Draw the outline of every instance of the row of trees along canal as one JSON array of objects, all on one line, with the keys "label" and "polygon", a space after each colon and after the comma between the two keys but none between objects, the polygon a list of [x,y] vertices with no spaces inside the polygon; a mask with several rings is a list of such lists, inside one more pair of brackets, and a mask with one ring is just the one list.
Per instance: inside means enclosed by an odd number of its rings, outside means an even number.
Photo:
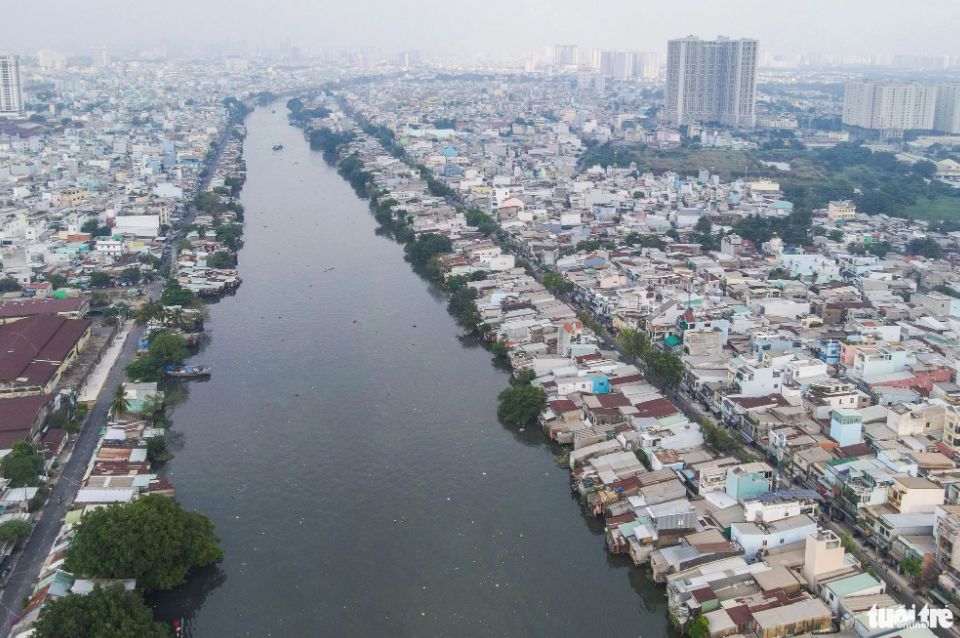
[{"label": "row of trees along canal", "polygon": [[[221,562],[223,555],[213,522],[203,514],[184,510],[174,499],[159,495],[145,495],[126,505],[115,504],[86,513],[78,524],[65,556],[65,569],[76,576],[103,579],[135,579],[137,591],[127,591],[121,584],[100,588],[85,596],[73,594],[57,599],[49,599],[34,627],[36,638],[63,638],[79,636],[137,636],[141,638],[170,638],[170,627],[154,620],[152,610],[142,601],[142,595],[153,591],[168,590],[186,583],[191,570]],[[173,330],[201,330],[209,312],[203,303],[173,278],[168,278],[159,299],[144,301],[138,308],[118,308],[116,313],[133,316],[138,326],[159,325],[167,327],[152,331],[148,351],[124,367],[128,378],[140,381],[159,381],[164,367],[182,364],[191,353],[185,338]],[[230,178],[223,186],[197,195],[193,202],[198,211],[213,217],[213,233],[229,250],[216,253],[210,261],[232,268],[242,235],[243,207],[235,200],[242,187],[242,179]],[[29,443],[19,441],[1,463],[4,474],[14,486],[34,485],[44,458]],[[172,387],[162,395],[147,398],[138,415],[157,429],[168,430],[173,409],[186,399],[183,391]],[[121,383],[113,392],[108,413],[114,420],[129,414],[131,408]],[[164,433],[148,441],[147,454],[151,462],[169,458]],[[0,524],[0,538],[21,538],[30,532],[17,520],[18,527]],[[248,110],[241,102],[227,100],[234,122],[241,121]],[[206,228],[193,224],[184,229],[204,238]],[[220,217],[231,210],[237,223],[221,224]],[[193,245],[187,239],[177,245],[177,254]],[[234,129],[233,135],[242,142],[242,136]],[[166,268],[160,274],[170,276]]]},{"label": "row of trees along canal", "polygon": [[[485,271],[443,278],[442,269],[448,254],[452,251],[452,242],[446,235],[433,233],[416,234],[396,200],[388,197],[389,192],[376,189],[371,172],[365,171],[362,160],[355,154],[340,158],[341,149],[355,139],[354,133],[340,133],[324,127],[308,131],[311,149],[321,152],[328,163],[336,166],[341,176],[349,182],[359,196],[369,199],[371,209],[384,234],[388,234],[403,245],[407,260],[428,277],[438,282],[448,295],[448,310],[462,328],[485,335],[488,329],[475,305],[479,292],[468,283],[487,279]],[[642,330],[624,330],[617,339],[627,354],[639,360],[649,380],[663,387],[677,387],[682,379],[682,361],[674,354],[650,347],[645,340]],[[545,406],[547,396],[541,387],[531,385],[534,372],[527,370],[511,377],[511,385],[498,396],[498,415],[504,422],[524,426],[536,418]],[[378,140],[384,149],[418,172],[433,196],[447,198],[454,197],[454,191],[435,178],[427,167],[410,161],[397,144],[392,130],[360,121],[363,131]],[[500,226],[491,216],[477,208],[459,208],[469,225],[477,228],[478,232],[497,241]],[[544,285],[558,295],[570,295],[574,285],[557,273],[546,272],[542,279]],[[655,235],[628,237],[629,244],[641,247],[663,245],[663,240]],[[604,327],[586,310],[580,313],[580,319],[598,335],[606,334]],[[505,342],[484,339],[497,358],[507,358],[508,351]],[[575,249],[595,250],[601,248],[600,242],[582,242]],[[510,241],[498,241],[504,252],[516,252],[517,245]],[[535,274],[530,262],[519,257],[516,263],[531,275]],[[287,103],[289,108],[303,103],[295,98]],[[291,118],[296,120],[295,109],[291,109]]]}]

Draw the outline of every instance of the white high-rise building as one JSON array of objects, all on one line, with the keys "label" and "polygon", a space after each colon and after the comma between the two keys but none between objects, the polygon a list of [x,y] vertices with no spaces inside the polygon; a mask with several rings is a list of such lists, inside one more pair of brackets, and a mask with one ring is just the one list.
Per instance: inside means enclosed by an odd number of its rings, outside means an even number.
[{"label": "white high-rise building", "polygon": [[225,59],[225,65],[227,72],[234,73],[246,71],[249,67],[248,60],[237,56],[230,56]]},{"label": "white high-rise building", "polygon": [[554,51],[554,64],[558,66],[573,65],[577,65],[579,62],[579,48],[575,45],[556,45]]},{"label": "white high-rise building", "polygon": [[0,55],[0,116],[24,117],[25,113],[23,99],[19,56],[5,55]]},{"label": "white high-rise building", "polygon": [[665,119],[677,125],[704,122],[718,122],[723,125],[742,127],[753,127],[755,123],[756,79],[758,41],[746,39],[734,40],[721,36],[714,40],[702,40],[694,36],[668,41]]},{"label": "white high-rise building", "polygon": [[934,124],[933,128],[938,131],[951,134],[960,134],[960,83],[942,83],[937,88],[937,93]]},{"label": "white high-rise building", "polygon": [[934,128],[934,119],[937,102],[937,85],[917,82],[880,82],[864,79],[846,83],[842,124],[867,129],[884,131],[929,130]]},{"label": "white high-rise building", "polygon": [[601,69],[603,51],[600,49],[592,49],[591,54],[591,68],[595,71],[600,71]]},{"label": "white high-rise building", "polygon": [[659,58],[657,53],[653,52],[641,52],[637,54],[635,59],[636,65],[634,72],[634,76],[641,79],[656,79],[659,75]]},{"label": "white high-rise building", "polygon": [[92,54],[93,66],[98,67],[106,67],[110,66],[110,57],[108,49],[106,46],[99,46],[95,47],[92,47]]}]

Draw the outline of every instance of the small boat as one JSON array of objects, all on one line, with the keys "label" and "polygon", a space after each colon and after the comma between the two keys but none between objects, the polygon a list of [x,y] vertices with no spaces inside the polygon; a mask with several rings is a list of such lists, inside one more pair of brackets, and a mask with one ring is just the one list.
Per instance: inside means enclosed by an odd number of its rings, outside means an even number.
[{"label": "small boat", "polygon": [[274,145],[271,149],[275,151],[284,149],[283,148],[283,145],[281,144],[277,144],[279,145]]},{"label": "small boat", "polygon": [[166,376],[182,378],[192,378],[210,375],[210,367],[206,366],[194,366],[166,366],[165,373]]},{"label": "small boat", "polygon": [[277,111],[273,110],[270,112],[275,114],[275,112]]}]

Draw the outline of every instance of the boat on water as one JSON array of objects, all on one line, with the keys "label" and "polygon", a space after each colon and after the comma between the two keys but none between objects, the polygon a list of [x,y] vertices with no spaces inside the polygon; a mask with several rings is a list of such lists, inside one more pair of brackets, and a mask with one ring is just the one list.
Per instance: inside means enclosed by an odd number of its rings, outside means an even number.
[{"label": "boat on water", "polygon": [[272,150],[276,151],[277,150],[281,150],[283,149],[283,145],[281,144],[277,144],[279,145],[274,145],[272,148]]},{"label": "boat on water", "polygon": [[165,370],[165,375],[170,377],[187,378],[206,376],[210,375],[210,366],[191,366],[167,366]]}]

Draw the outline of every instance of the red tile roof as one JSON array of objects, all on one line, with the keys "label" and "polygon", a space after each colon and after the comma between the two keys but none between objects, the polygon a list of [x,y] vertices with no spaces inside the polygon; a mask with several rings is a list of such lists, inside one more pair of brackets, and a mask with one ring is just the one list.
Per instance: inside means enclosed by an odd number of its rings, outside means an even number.
[{"label": "red tile roof", "polygon": [[44,299],[30,298],[8,301],[0,303],[0,318],[26,317],[45,314],[55,314],[69,312],[77,312],[82,304],[83,300],[79,298],[60,299],[52,298]]},{"label": "red tile roof", "polygon": [[24,376],[30,384],[45,386],[55,374],[56,370],[90,326],[91,321],[68,319],[54,315],[41,315],[27,318],[0,326],[0,382],[11,383]]}]

